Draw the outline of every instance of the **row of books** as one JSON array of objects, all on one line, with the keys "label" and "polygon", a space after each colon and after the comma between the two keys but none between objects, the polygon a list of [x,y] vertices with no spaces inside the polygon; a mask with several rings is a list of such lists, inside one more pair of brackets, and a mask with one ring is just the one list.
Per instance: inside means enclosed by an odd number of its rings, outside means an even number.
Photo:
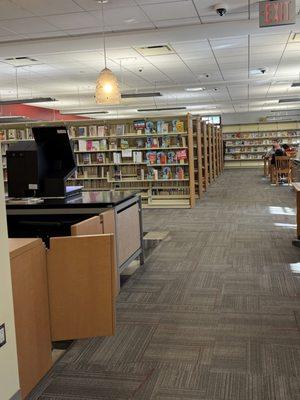
[{"label": "row of books", "polygon": [[225,155],[225,161],[236,160],[262,160],[262,159],[261,155],[257,156],[259,155],[243,154],[236,154],[232,155]]},{"label": "row of books", "polygon": [[176,179],[180,180],[185,179],[185,173],[183,167],[176,167],[175,171],[168,167],[167,166],[161,169],[157,169],[152,167],[147,169],[143,168],[138,168],[132,173],[125,173],[124,170],[117,166],[115,166],[113,172],[109,170],[108,175],[108,180],[121,181],[131,181],[135,179],[143,181],[146,180],[154,181],[159,180],[171,180]]},{"label": "row of books", "polygon": [[[272,141],[270,140],[264,139],[266,140],[256,140],[248,141],[250,140],[244,141],[239,141],[241,140],[233,141],[227,141],[226,143],[226,147],[230,147],[231,146],[235,147],[240,145],[245,146],[261,146],[268,145],[269,147],[272,145]],[[295,144],[295,145],[300,143],[300,139],[291,138],[287,138],[280,141],[283,143],[290,144]]]},{"label": "row of books", "polygon": [[226,140],[231,139],[250,139],[267,138],[271,137],[272,138],[280,138],[291,137],[300,136],[300,131],[294,130],[290,131],[274,131],[270,132],[266,131],[262,132],[250,132],[252,133],[244,132],[228,133],[223,134],[223,138]]},{"label": "row of books", "polygon": [[186,147],[186,137],[178,135],[173,138],[169,136],[164,136],[161,138],[156,138],[148,136],[145,136],[145,140],[143,139],[137,139],[134,144],[130,143],[130,139],[121,139],[119,143],[118,143],[117,139],[111,140],[106,139],[94,140],[84,140],[80,139],[74,143],[74,151],[88,152],[106,150],[128,149],[133,147],[140,148],[149,148],[153,149],[158,148],[181,147]]},{"label": "row of books", "polygon": [[226,148],[226,154],[231,154],[243,152],[243,153],[252,152],[266,152],[271,148],[266,146],[264,147],[242,147],[230,148]]},{"label": "row of books", "polygon": [[0,130],[0,141],[5,140],[26,140],[33,139],[33,136],[31,128],[27,128],[25,129],[14,129]]},{"label": "row of books", "polygon": [[157,134],[165,133],[178,132],[180,133],[185,131],[184,121],[177,119],[171,121],[167,121],[161,120],[156,121],[136,120],[131,123],[127,124],[94,125],[74,127],[75,126],[70,127],[69,132],[71,137],[75,138],[84,137],[93,137],[116,136],[120,136],[132,133],[141,134],[150,134],[159,133]]}]

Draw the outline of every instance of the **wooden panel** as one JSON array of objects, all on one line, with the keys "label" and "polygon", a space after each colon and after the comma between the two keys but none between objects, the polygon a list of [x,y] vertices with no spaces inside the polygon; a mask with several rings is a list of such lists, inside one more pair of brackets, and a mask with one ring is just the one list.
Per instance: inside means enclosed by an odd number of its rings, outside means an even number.
[{"label": "wooden panel", "polygon": [[192,117],[189,113],[187,117],[188,118],[187,122],[188,130],[188,152],[189,168],[190,198],[190,205],[192,208],[195,207],[195,180],[194,161],[194,157],[193,136],[193,128]]},{"label": "wooden panel", "polygon": [[118,265],[122,265],[133,253],[139,249],[141,245],[140,232],[139,209],[139,204],[134,204],[134,205],[117,214],[117,245]]},{"label": "wooden panel", "polygon": [[209,179],[209,183],[211,184],[213,180],[213,165],[212,146],[212,128],[211,124],[208,124],[207,129],[208,127],[208,163]]},{"label": "wooden panel", "polygon": [[56,341],[63,340],[84,338],[98,336],[110,336],[115,334],[115,297],[114,292],[115,278],[114,241],[113,234],[103,235],[51,238],[47,258],[47,262],[52,340]]},{"label": "wooden panel", "polygon": [[[113,208],[102,213],[100,216],[103,226],[103,233],[107,234],[110,233],[114,234],[114,237],[116,237],[115,217],[115,213]],[[120,275],[117,263],[115,265],[115,293],[116,297],[119,294],[120,290]],[[116,253],[117,255],[116,250],[117,243],[115,240],[115,258],[117,261]]]},{"label": "wooden panel", "polygon": [[46,265],[46,251],[41,239],[10,239],[9,242],[11,253],[11,267],[16,335],[19,375],[22,398],[25,398],[52,366],[50,327],[49,308]]},{"label": "wooden panel", "polygon": [[207,191],[209,183],[209,179],[208,162],[208,140],[207,125],[205,121],[203,121],[201,125],[202,126],[203,140],[203,147],[204,171],[204,175],[205,191]]},{"label": "wooden panel", "polygon": [[71,235],[74,236],[85,235],[89,235],[102,234],[103,232],[103,225],[99,216],[95,216],[78,223],[71,226]]},{"label": "wooden panel", "polygon": [[202,139],[201,124],[201,120],[198,116],[197,121],[197,148],[198,168],[198,184],[199,198],[201,199],[203,196],[203,163],[202,144]]}]

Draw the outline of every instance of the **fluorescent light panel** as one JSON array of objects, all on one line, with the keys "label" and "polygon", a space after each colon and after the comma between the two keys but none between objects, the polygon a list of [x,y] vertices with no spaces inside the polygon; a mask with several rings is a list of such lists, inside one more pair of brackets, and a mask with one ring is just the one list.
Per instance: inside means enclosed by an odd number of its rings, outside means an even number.
[{"label": "fluorescent light panel", "polygon": [[0,105],[6,105],[19,104],[38,103],[48,102],[52,102],[56,101],[56,99],[49,97],[40,97],[36,98],[28,98],[20,99],[4,100],[0,100]]},{"label": "fluorescent light panel", "polygon": [[165,111],[180,110],[184,110],[187,108],[185,107],[168,107],[166,108],[159,108],[139,109],[136,111],[141,112],[154,112]]},{"label": "fluorescent light panel", "polygon": [[163,95],[159,92],[149,92],[147,93],[127,93],[121,94],[121,98],[136,98],[153,97],[160,97]]},{"label": "fluorescent light panel", "polygon": [[95,114],[107,114],[110,112],[106,111],[75,111],[60,111],[60,114],[63,115],[78,115]]},{"label": "fluorescent light panel", "polygon": [[279,99],[279,103],[287,103],[300,102],[300,97],[296,98],[292,98],[284,99]]}]

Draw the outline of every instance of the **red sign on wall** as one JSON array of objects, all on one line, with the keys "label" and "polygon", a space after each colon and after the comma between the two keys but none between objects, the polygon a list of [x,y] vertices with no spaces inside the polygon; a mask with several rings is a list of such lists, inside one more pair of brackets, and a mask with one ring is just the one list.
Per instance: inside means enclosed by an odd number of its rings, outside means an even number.
[{"label": "red sign on wall", "polygon": [[267,0],[265,1],[260,1],[259,6],[259,17],[260,27],[278,26],[283,25],[295,24],[296,18],[296,11],[295,0]]}]

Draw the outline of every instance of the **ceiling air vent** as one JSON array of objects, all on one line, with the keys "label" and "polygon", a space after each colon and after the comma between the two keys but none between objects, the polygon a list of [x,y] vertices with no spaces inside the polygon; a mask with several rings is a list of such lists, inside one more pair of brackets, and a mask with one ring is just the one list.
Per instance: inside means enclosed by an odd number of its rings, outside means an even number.
[{"label": "ceiling air vent", "polygon": [[151,46],[135,48],[135,50],[143,56],[145,57],[154,56],[166,55],[170,54],[174,54],[175,52],[171,46],[169,45],[154,45],[152,46]]},{"label": "ceiling air vent", "polygon": [[160,97],[163,95],[159,92],[148,92],[142,93],[142,92],[140,93],[123,93],[121,94],[121,98],[137,98],[154,97]]},{"label": "ceiling air vent", "polygon": [[28,66],[33,65],[39,64],[39,62],[37,60],[30,57],[24,56],[20,57],[16,57],[6,58],[4,61],[16,67]]}]

